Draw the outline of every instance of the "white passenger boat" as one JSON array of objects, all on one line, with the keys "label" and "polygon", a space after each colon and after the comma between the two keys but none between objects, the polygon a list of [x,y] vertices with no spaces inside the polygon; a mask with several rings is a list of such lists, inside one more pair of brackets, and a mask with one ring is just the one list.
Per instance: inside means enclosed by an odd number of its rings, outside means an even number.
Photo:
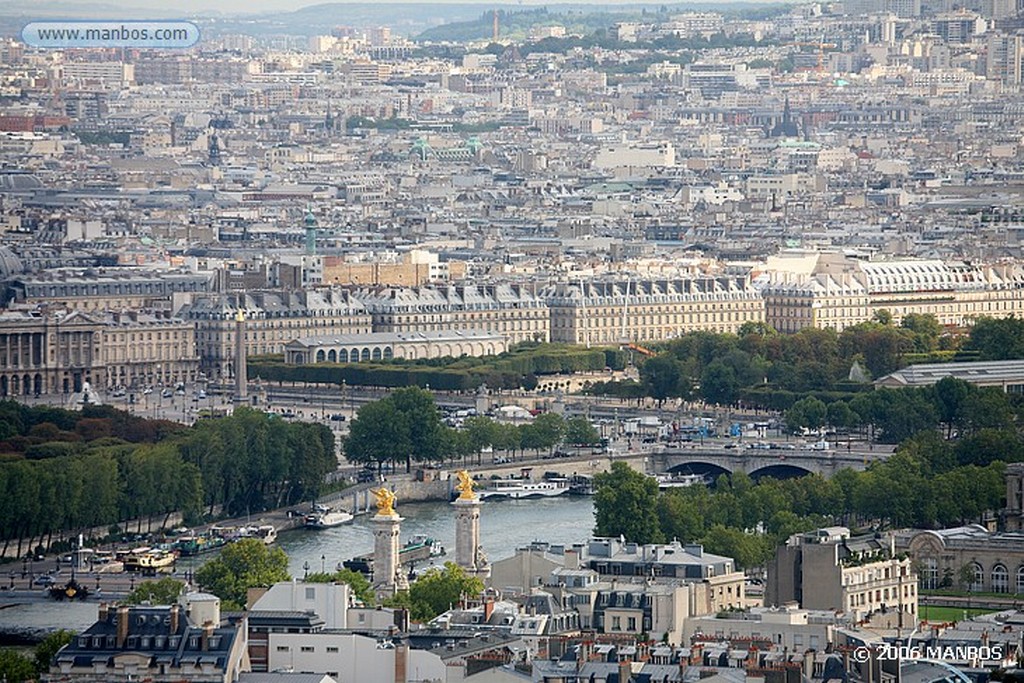
[{"label": "white passenger boat", "polygon": [[550,497],[562,495],[568,493],[570,489],[569,479],[563,478],[547,478],[539,481],[527,479],[515,479],[497,480],[493,482],[493,487],[488,490],[482,490],[480,493],[483,498],[498,497],[505,497],[515,499]]},{"label": "white passenger boat", "polygon": [[326,511],[316,511],[306,515],[304,519],[304,524],[307,528],[320,529],[336,527],[353,520],[355,516],[343,510],[328,510]]},{"label": "white passenger boat", "polygon": [[677,474],[673,475],[655,475],[655,478],[658,483],[659,489],[682,488],[693,486],[706,486],[709,482],[707,477],[703,475],[693,474]]}]

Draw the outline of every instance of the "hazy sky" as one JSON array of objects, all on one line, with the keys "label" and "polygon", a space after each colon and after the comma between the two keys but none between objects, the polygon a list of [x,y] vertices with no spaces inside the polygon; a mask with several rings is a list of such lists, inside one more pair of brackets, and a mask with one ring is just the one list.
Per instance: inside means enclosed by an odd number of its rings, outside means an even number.
[{"label": "hazy sky", "polygon": [[[312,5],[325,4],[323,0],[60,0],[51,4],[84,9],[99,5],[128,8],[161,10],[161,14],[168,11],[179,11],[184,13],[218,11],[226,13],[289,11]],[[402,3],[413,2],[419,4],[437,4],[447,2],[453,2],[461,4],[478,4],[485,7],[497,5],[506,6],[515,4],[524,5],[546,5],[566,3],[596,5],[656,4],[659,0],[649,0],[645,3],[641,0],[603,0],[592,2],[576,0],[505,0],[497,2],[489,2],[483,0],[398,0]],[[354,2],[367,3],[367,0],[351,0]],[[387,4],[378,2],[369,1],[373,4]],[[337,0],[343,5],[346,0]]]}]

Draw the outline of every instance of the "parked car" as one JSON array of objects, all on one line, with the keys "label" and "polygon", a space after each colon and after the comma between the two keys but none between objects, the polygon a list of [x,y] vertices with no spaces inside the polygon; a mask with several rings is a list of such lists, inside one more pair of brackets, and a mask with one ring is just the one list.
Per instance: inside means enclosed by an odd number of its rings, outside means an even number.
[{"label": "parked car", "polygon": [[45,574],[35,578],[33,584],[37,586],[49,587],[54,585],[55,581],[54,577]]}]

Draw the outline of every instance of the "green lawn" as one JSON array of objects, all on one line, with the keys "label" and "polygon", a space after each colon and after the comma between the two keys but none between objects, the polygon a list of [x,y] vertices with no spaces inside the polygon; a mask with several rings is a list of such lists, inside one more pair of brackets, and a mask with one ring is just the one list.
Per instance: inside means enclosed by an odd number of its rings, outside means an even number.
[{"label": "green lawn", "polygon": [[942,622],[958,621],[964,619],[965,614],[969,617],[973,617],[982,614],[990,613],[996,610],[987,609],[973,608],[969,610],[957,607],[935,606],[929,606],[921,605],[919,608],[920,618],[924,620]]}]

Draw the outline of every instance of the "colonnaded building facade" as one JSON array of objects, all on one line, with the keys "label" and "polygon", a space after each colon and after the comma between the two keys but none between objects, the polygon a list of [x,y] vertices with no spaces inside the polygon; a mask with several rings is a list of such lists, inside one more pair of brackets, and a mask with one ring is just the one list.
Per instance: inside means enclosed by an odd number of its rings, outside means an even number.
[{"label": "colonnaded building facade", "polygon": [[780,332],[796,332],[807,327],[843,329],[871,319],[881,310],[888,310],[897,324],[908,314],[931,314],[944,326],[962,327],[981,317],[1005,317],[1024,314],[1024,264],[981,265],[935,260],[870,260],[842,253],[792,252],[769,258],[762,277],[767,281],[763,289],[766,323]]},{"label": "colonnaded building facade", "polygon": [[10,310],[0,313],[0,396],[80,393],[86,383],[98,388],[168,385],[196,381],[199,369],[194,327],[188,322],[159,312],[84,312],[80,311],[45,313],[27,310]]},{"label": "colonnaded building facade", "polygon": [[389,360],[394,358],[421,359],[448,357],[497,355],[507,350],[505,339],[501,334],[474,331],[457,330],[449,332],[415,332],[393,333],[382,332],[359,335],[343,335],[299,338],[286,345],[285,359],[288,364],[343,363]]},{"label": "colonnaded building facade", "polygon": [[255,291],[243,294],[210,294],[197,296],[177,313],[194,325],[198,354],[202,360],[203,369],[211,379],[233,378],[238,325],[236,319],[240,310],[244,318],[243,332],[247,356],[274,354],[283,354],[288,343],[300,337],[331,335],[365,334],[372,331],[371,316],[363,304],[344,290],[323,289],[291,291]]}]

